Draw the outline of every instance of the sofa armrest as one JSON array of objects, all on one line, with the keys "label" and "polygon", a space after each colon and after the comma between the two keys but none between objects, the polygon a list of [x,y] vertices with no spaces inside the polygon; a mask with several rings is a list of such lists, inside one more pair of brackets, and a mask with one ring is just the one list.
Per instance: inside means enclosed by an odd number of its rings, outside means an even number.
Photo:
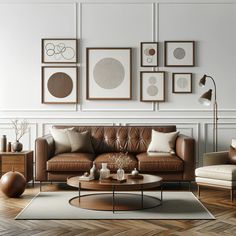
[{"label": "sofa armrest", "polygon": [[195,161],[195,140],[192,138],[184,135],[180,135],[177,137],[176,144],[176,152],[177,156],[181,158],[184,162],[184,169],[183,176],[183,180],[189,181],[194,180]]},{"label": "sofa armrest", "polygon": [[208,153],[204,153],[203,158],[203,166],[217,165],[228,164],[229,162],[229,152],[227,151],[222,151],[220,152],[214,152]]},{"label": "sofa armrest", "polygon": [[35,154],[36,168],[35,166],[36,174],[36,180],[39,181],[43,181],[47,180],[46,164],[49,159],[54,155],[55,147],[53,138],[50,134],[36,139],[35,144]]}]

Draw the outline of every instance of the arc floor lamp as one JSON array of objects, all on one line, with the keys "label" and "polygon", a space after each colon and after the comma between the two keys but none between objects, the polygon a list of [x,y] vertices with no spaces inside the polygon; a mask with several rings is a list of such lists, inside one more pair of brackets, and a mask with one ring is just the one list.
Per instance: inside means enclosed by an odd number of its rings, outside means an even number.
[{"label": "arc floor lamp", "polygon": [[[200,80],[199,82],[199,86],[204,87],[206,83],[206,80],[209,79],[213,82],[214,92],[214,96],[213,113],[213,150],[216,152],[218,149],[218,113],[217,96],[217,92],[215,80],[210,76],[205,74]],[[204,105],[209,106],[212,102],[212,89],[210,89],[202,95],[199,99],[199,102]]]}]

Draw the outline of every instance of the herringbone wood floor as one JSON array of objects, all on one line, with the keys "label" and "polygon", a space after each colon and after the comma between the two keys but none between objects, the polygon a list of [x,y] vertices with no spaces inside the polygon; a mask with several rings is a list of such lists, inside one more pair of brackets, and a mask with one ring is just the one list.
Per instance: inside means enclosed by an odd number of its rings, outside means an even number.
[{"label": "herringbone wood floor", "polygon": [[[214,236],[221,235],[236,235],[236,203],[232,204],[229,199],[229,191],[217,190],[211,190],[207,189],[202,191],[201,199],[204,204],[215,216],[217,220],[131,220],[50,220],[27,220],[17,221],[13,219],[27,204],[39,190],[37,186],[33,188],[29,186],[22,197],[18,199],[9,199],[0,194],[0,235],[13,236],[17,235],[20,236],[34,235],[41,236],[60,236],[58,235],[69,236],[79,235],[82,236],[127,236],[138,236],[142,235],[149,236],[158,235],[163,236],[172,235],[195,236],[204,235]],[[45,186],[43,190],[52,191],[64,188],[63,186],[54,184]],[[181,190],[187,190],[184,186],[180,187],[176,185],[170,186],[166,185],[167,190],[176,190],[177,188]],[[45,205],[45,211],[48,209]]]}]

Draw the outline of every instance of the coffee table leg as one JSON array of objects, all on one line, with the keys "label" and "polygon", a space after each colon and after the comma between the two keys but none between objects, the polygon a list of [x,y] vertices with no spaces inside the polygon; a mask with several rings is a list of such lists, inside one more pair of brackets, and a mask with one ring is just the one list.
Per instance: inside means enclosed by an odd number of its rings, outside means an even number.
[{"label": "coffee table leg", "polygon": [[78,191],[79,201],[80,203],[81,191],[81,184],[79,183],[78,187]]},{"label": "coffee table leg", "polygon": [[141,189],[141,207],[143,210],[143,189]]},{"label": "coffee table leg", "polygon": [[113,214],[115,211],[115,189],[113,185],[112,188],[112,193],[113,197],[112,195],[112,200]]},{"label": "coffee table leg", "polygon": [[161,201],[160,205],[162,205],[163,195],[163,189],[161,185],[161,191],[160,189],[161,193]]}]

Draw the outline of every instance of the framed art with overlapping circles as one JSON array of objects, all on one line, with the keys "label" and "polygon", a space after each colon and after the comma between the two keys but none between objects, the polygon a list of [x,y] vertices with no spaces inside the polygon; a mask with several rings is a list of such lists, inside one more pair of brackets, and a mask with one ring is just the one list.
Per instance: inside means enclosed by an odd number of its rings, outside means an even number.
[{"label": "framed art with overlapping circles", "polygon": [[144,102],[163,102],[165,99],[165,72],[163,71],[150,71],[146,72],[140,72],[141,81],[140,92],[140,100]]},{"label": "framed art with overlapping circles", "polygon": [[77,63],[78,59],[78,52],[77,54],[78,46],[78,41],[77,39],[67,38],[44,38],[46,39],[42,39],[42,45],[41,43],[42,51],[42,63],[64,63],[62,64],[71,63]]},{"label": "framed art with overlapping circles", "polygon": [[194,67],[195,65],[195,42],[193,41],[165,41],[164,46],[165,44],[165,66],[168,67]]},{"label": "framed art with overlapping circles", "polygon": [[132,53],[132,48],[87,48],[86,52],[87,60],[86,62],[87,66],[87,100],[130,100],[132,96],[132,79],[131,81],[132,73],[132,65],[131,61]]},{"label": "framed art with overlapping circles", "polygon": [[42,103],[47,104],[73,104],[77,103],[78,99],[77,90],[78,90],[77,86],[77,82],[78,68],[74,66],[69,67],[64,67],[54,66],[56,67],[44,66],[46,67],[42,67]]},{"label": "framed art with overlapping circles", "polygon": [[141,66],[144,67],[154,67],[158,66],[158,43],[156,42],[141,42],[140,48],[141,52],[140,58],[141,60]]}]

